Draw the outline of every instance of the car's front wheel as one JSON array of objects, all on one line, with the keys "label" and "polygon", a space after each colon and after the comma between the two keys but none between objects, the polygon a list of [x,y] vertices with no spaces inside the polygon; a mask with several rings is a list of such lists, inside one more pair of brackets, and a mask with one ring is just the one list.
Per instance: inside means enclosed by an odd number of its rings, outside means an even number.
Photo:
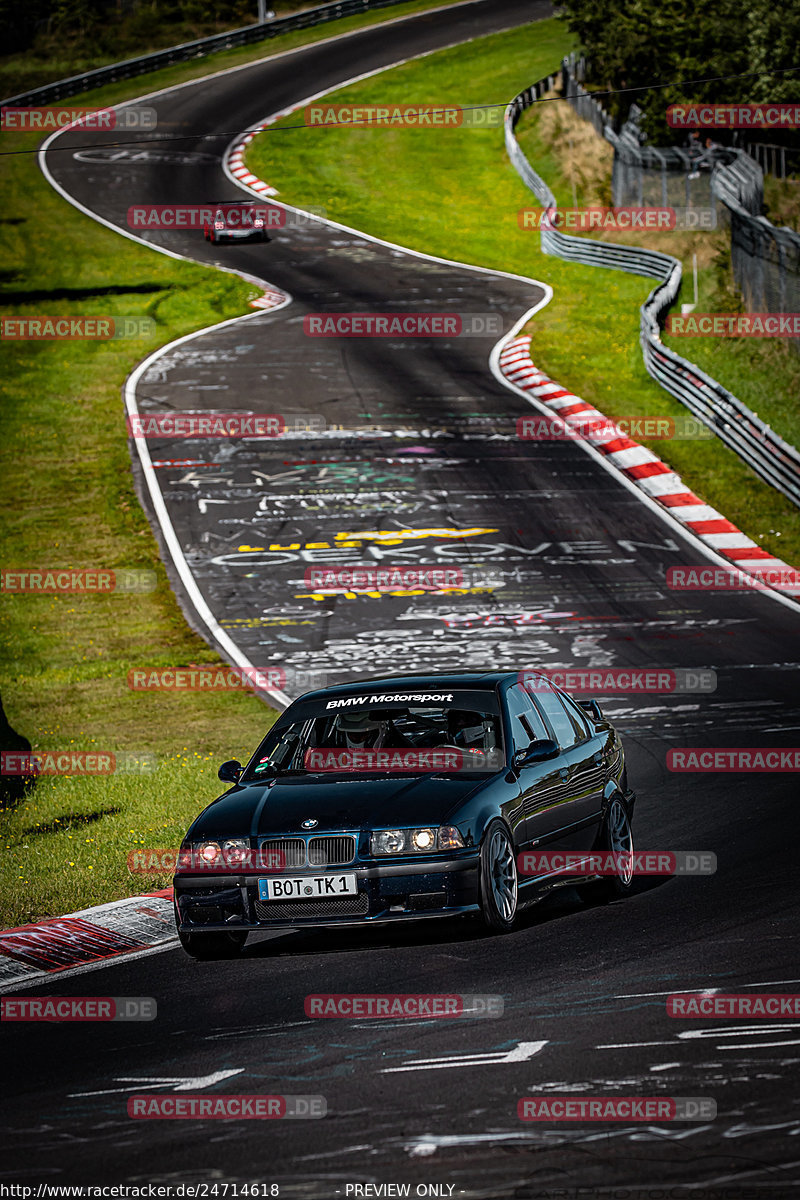
[{"label": "car's front wheel", "polygon": [[597,884],[594,893],[598,899],[609,901],[628,896],[631,892],[633,884],[633,857],[634,845],[630,819],[624,802],[621,796],[615,795],[612,799],[607,812],[603,827],[602,848],[613,853],[616,866],[614,874],[606,876]]},{"label": "car's front wheel", "polygon": [[237,957],[245,944],[247,937],[247,932],[194,932],[190,933],[179,932],[179,939],[184,950],[192,957],[198,960],[210,960],[232,958]]},{"label": "car's front wheel", "polygon": [[518,905],[518,879],[514,849],[510,835],[501,821],[495,820],[490,824],[483,841],[480,857],[479,879],[481,915],[484,924],[490,931],[499,933],[511,931],[516,920]]}]

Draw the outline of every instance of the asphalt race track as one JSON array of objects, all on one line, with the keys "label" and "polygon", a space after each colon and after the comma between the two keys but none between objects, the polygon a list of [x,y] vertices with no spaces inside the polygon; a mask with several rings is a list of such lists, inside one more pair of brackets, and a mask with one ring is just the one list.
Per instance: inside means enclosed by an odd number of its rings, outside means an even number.
[{"label": "asphalt race track", "polygon": [[[713,876],[644,878],[626,903],[593,905],[572,889],[525,915],[512,935],[487,938],[468,922],[252,939],[239,962],[195,963],[177,947],[37,985],[36,994],[156,997],[159,1017],[153,1023],[15,1026],[4,1044],[4,1069],[15,1096],[3,1136],[3,1184],[31,1178],[54,1184],[277,1183],[281,1197],[343,1198],[354,1184],[430,1185],[463,1197],[651,1196],[791,1197],[800,1185],[799,1021],[667,1018],[664,998],[680,990],[798,991],[797,778],[791,774],[673,774],[665,764],[669,747],[786,747],[798,744],[798,607],[764,595],[668,591],[667,567],[708,562],[701,550],[572,442],[520,442],[514,422],[531,408],[492,375],[488,359],[497,336],[405,340],[308,338],[302,316],[327,311],[492,313],[507,333],[546,293],[532,282],[416,257],[326,223],[273,231],[269,243],[211,247],[197,232],[149,234],[148,239],[184,256],[237,269],[291,295],[292,303],[206,333],[156,358],[135,383],[141,413],[208,409],[322,416],[325,433],[275,441],[149,443],[161,495],[196,586],[219,626],[208,629],[176,571],[170,573],[189,620],[224,652],[220,630],[252,665],[281,672],[286,688],[316,672],[335,682],[374,672],[462,667],[661,667],[716,671],[716,691],[608,698],[602,704],[625,736],[630,781],[637,791],[636,848],[712,851],[719,865]],[[357,73],[549,14],[548,4],[481,2],[377,28],[151,97],[163,130],[180,131],[180,153],[109,152],[109,135],[60,135],[46,161],[54,180],[71,198],[124,230],[128,205],[241,198],[219,164],[235,133]],[[179,1092],[324,1095],[328,1115],[312,1121],[134,1121],[126,1114],[129,1095]],[[490,588],[447,596],[316,598],[303,573],[323,563],[455,567],[495,579]],[[714,1120],[609,1124],[531,1124],[516,1117],[520,1096],[575,1094],[713,1098]],[[491,994],[504,997],[503,1016],[452,1020],[312,1020],[303,1002],[310,992]],[[133,449],[147,513],[162,537]]]}]

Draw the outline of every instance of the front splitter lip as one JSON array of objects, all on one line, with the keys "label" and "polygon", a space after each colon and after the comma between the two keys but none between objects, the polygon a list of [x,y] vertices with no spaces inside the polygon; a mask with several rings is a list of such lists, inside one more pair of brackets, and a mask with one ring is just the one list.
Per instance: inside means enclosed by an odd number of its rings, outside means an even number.
[{"label": "front splitter lip", "polygon": [[257,229],[245,231],[233,231],[229,230],[221,231],[214,231],[218,240],[226,239],[235,240],[245,240],[251,238],[263,236],[264,230]]},{"label": "front splitter lip", "polygon": [[178,933],[199,934],[217,932],[235,933],[242,932],[267,932],[279,930],[308,929],[320,927],[363,928],[379,925],[451,918],[479,911],[479,905],[475,903],[429,912],[379,913],[373,916],[331,918],[315,917],[253,923],[239,922],[196,924],[177,924]]}]

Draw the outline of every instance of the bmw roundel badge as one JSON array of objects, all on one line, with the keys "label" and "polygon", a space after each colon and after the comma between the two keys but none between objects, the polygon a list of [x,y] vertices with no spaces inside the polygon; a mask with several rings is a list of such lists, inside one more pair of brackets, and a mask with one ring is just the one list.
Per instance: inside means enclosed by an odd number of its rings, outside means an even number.
[{"label": "bmw roundel badge", "polygon": [[301,828],[309,830],[312,829],[318,825],[318,820],[311,818],[304,819],[301,824]]}]

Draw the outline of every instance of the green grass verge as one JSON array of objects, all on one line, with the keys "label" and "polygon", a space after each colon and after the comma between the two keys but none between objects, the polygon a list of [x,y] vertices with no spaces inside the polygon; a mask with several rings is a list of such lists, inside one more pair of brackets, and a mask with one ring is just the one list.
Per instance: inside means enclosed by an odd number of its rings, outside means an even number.
[{"label": "green grass verge", "polygon": [[[612,418],[657,414],[682,419],[687,411],[646,375],[639,346],[639,308],[653,285],[643,278],[567,263],[541,254],[538,233],[519,228],[518,210],[538,206],[504,155],[502,130],[366,128],[297,129],[297,113],[254,140],[247,155],[250,168],[279,188],[282,199],[300,205],[324,205],[331,218],[411,248],[475,264],[527,274],[554,286],[554,300],[530,322],[534,359],[540,367]],[[535,80],[554,70],[572,44],[560,22],[551,20],[447,50],[330,94],[337,104],[450,102],[467,105],[506,101]],[[696,492],[770,551],[793,563],[800,561],[800,512],[761,480],[732,452],[714,439],[647,443],[676,470]],[[537,118],[529,113],[522,122],[520,140],[527,155],[564,204],[571,199],[571,184],[549,142],[537,132]]]},{"label": "green grass verge", "polygon": [[106,342],[3,342],[0,436],[4,456],[0,501],[5,566],[131,567],[155,570],[158,584],[150,594],[62,596],[0,595],[1,694],[10,726],[37,750],[92,749],[155,755],[162,765],[140,777],[40,778],[26,801],[0,817],[0,922],[7,926],[167,884],[167,879],[131,878],[125,866],[127,852],[145,837],[176,845],[192,815],[219,791],[212,764],[253,748],[275,714],[251,694],[133,693],[127,687],[127,672],[136,665],[171,666],[219,660],[186,625],[166,579],[154,539],[134,492],[120,391],[127,374],[146,353],[187,332],[244,312],[258,289],[234,276],[162,256],[116,235],[70,207],[47,185],[32,158],[9,159],[0,191],[4,220],[0,230],[7,267],[1,291],[5,314],[152,316],[156,332],[147,339]]},{"label": "green grass verge", "polygon": [[[234,276],[170,259],[120,237],[73,209],[51,189],[39,171],[35,151],[41,139],[31,135],[3,134],[0,150],[21,152],[6,158],[0,185],[0,244],[4,257],[0,297],[5,315],[146,315],[156,320],[156,333],[148,339],[102,343],[3,342],[0,503],[5,566],[134,567],[157,571],[157,590],[145,595],[50,597],[0,595],[0,692],[9,728],[30,741],[35,751],[103,749],[156,756],[157,770],[137,776],[41,777],[23,803],[0,812],[0,928],[169,885],[169,876],[131,876],[126,855],[140,845],[175,847],[192,817],[221,790],[214,769],[221,759],[248,754],[276,715],[252,694],[135,693],[127,690],[127,671],[134,666],[166,667],[217,662],[217,657],[187,626],[169,586],[152,535],[133,488],[120,391],[126,376],[147,353],[183,334],[245,312],[257,290]],[[441,0],[413,0],[408,4],[335,22],[105,87],[74,98],[74,103],[107,104],[369,25],[441,5]],[[0,720],[0,748],[13,744],[10,732]]]},{"label": "green grass verge", "polygon": [[[800,354],[783,338],[749,338],[674,337],[664,333],[663,340],[672,350],[696,364],[722,384],[792,445],[800,446]],[[727,230],[716,234],[698,235],[698,241],[712,244],[717,250],[713,262],[698,268],[698,302],[696,312],[744,312],[740,296],[734,289],[730,264],[730,239]],[[684,278],[683,299],[693,300],[692,263],[689,255],[683,257]]]}]

